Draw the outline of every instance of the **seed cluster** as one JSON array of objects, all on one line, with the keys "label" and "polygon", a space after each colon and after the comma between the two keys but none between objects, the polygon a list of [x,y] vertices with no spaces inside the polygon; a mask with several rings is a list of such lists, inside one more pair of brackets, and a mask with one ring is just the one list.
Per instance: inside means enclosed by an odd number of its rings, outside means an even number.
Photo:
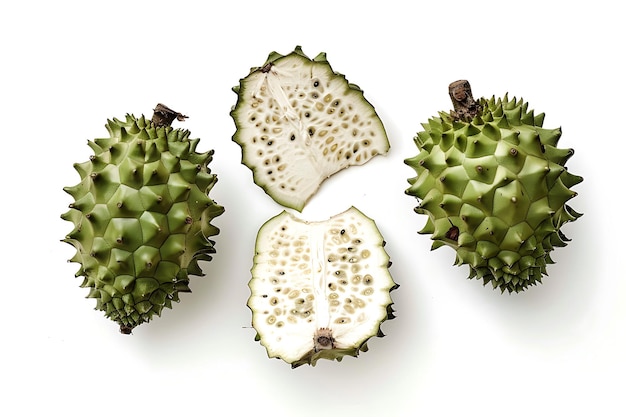
[{"label": "seed cluster", "polygon": [[[260,295],[266,302],[266,309],[261,313],[267,316],[266,323],[281,327],[287,322],[298,326],[302,320],[312,324],[315,320],[315,294],[324,293],[325,297],[318,300],[318,305],[328,311],[331,324],[348,324],[354,321],[361,322],[367,318],[363,310],[373,300],[375,280],[371,273],[373,268],[369,261],[372,254],[369,246],[364,245],[356,224],[329,228],[322,242],[316,242],[312,236],[306,233],[295,236],[291,235],[292,219],[286,218],[284,224],[270,237],[271,249],[268,253],[267,265],[271,267],[269,277],[260,279],[268,290]],[[317,274],[312,265],[319,264],[322,260],[314,258],[318,251],[311,252],[311,248],[322,243],[327,264],[321,266]],[[321,279],[316,281],[315,277],[318,273],[322,274]]]},{"label": "seed cluster", "polygon": [[331,319],[331,323],[335,325],[349,324],[354,321],[358,323],[363,322],[366,318],[366,305],[375,302],[374,296],[375,279],[371,272],[370,258],[372,254],[368,246],[363,245],[363,238],[359,235],[357,226],[352,224],[344,228],[335,227],[328,231],[330,239],[327,240],[325,253],[329,254],[327,258],[329,275],[327,282],[328,290],[327,294]]}]

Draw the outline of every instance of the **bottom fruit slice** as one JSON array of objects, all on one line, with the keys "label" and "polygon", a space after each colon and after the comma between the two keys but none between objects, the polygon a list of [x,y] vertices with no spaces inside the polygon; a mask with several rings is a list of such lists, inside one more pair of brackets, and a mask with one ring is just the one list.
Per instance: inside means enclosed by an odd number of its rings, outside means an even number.
[{"label": "bottom fruit slice", "polygon": [[380,327],[382,322],[393,317],[391,291],[398,287],[389,273],[390,263],[383,238],[374,221],[352,206],[347,210],[324,221],[310,222],[302,220],[285,211],[267,221],[258,232],[251,280],[249,284],[251,292],[248,305],[252,312],[252,324],[257,333],[256,339],[266,348],[269,357],[279,358],[295,367],[305,364],[315,365],[318,359],[323,358],[340,361],[345,355],[357,356],[359,352],[367,350],[367,341],[374,336],[383,336]]}]

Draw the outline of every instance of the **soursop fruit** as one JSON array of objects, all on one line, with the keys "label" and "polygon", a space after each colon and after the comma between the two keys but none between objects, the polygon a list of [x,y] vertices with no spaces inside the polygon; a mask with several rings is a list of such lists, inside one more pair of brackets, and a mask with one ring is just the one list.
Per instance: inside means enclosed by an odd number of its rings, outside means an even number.
[{"label": "soursop fruit", "polygon": [[104,311],[105,315],[119,324],[121,333],[129,334],[135,327],[160,315],[164,307],[171,308],[173,302],[179,301],[179,292],[189,292],[189,275],[203,275],[198,261],[209,261],[215,250],[211,237],[219,233],[219,229],[211,224],[212,220],[223,213],[224,209],[207,195],[218,179],[208,168],[214,151],[199,153],[195,150],[200,139],[190,139],[190,131],[169,126],[174,119],[184,120],[185,116],[159,104],[152,120],[127,114],[125,120],[110,119],[106,126],[110,136],[87,142],[95,154],[88,161],[73,165],[82,178],[79,184],[63,189],[75,199],[62,218],[73,223],[75,228],[63,240],[76,248],[76,253],[70,261],[80,263],[80,268],[76,275],[85,277],[81,286],[90,289],[88,297],[96,299],[96,309]]},{"label": "soursop fruit", "polygon": [[554,263],[550,256],[555,247],[564,247],[568,240],[561,230],[563,225],[581,216],[566,203],[578,194],[570,189],[582,181],[582,177],[570,173],[565,166],[574,150],[556,147],[561,135],[561,128],[549,129],[543,127],[544,114],[535,114],[522,99],[497,98],[473,100],[468,81],[460,80],[450,85],[450,95],[454,105],[454,111],[441,113],[422,125],[424,130],[418,133],[414,140],[420,152],[417,156],[404,160],[418,174],[409,180],[410,186],[405,193],[418,198],[419,204],[414,211],[428,216],[426,225],[419,233],[432,235],[434,249],[446,245],[456,250],[456,264],[469,264],[470,278],[476,278],[504,292],[520,292],[540,282],[548,264]]},{"label": "soursop fruit", "polygon": [[384,248],[385,243],[374,221],[352,206],[346,211],[324,221],[314,222],[304,221],[285,211],[267,221],[258,232],[252,275],[249,285],[251,292],[247,305],[252,310],[252,324],[257,333],[256,339],[266,348],[269,357],[282,359],[294,368],[304,364],[315,365],[320,358],[340,361],[346,355],[357,357],[360,351],[367,351],[367,341],[374,336],[383,336],[380,327],[383,321],[394,318],[390,293],[397,287],[389,272],[389,257]]},{"label": "soursop fruit", "polygon": [[281,205],[301,211],[309,199],[315,194],[322,182],[335,173],[351,165],[362,165],[377,155],[388,153],[389,143],[384,127],[374,108],[365,98],[361,89],[357,86],[348,82],[342,74],[334,72],[323,53],[310,60],[298,46],[291,54],[283,55],[276,52],[271,53],[263,66],[252,68],[248,76],[240,80],[240,84],[232,89],[238,94],[237,102],[231,112],[237,129],[232,139],[242,147],[242,163],[252,170],[254,181],[272,198]]}]

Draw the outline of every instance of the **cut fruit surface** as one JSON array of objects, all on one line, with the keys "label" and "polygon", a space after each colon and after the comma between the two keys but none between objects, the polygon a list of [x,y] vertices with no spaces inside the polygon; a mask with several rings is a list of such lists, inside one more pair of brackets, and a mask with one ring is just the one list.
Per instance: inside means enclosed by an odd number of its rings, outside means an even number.
[{"label": "cut fruit surface", "polygon": [[323,181],[335,173],[351,165],[362,165],[378,154],[385,154],[389,149],[389,142],[383,125],[374,108],[365,98],[362,90],[357,86],[349,83],[343,75],[334,72],[323,53],[312,59],[308,58],[298,46],[292,53],[283,56],[275,52],[270,54],[264,66],[253,68],[234,90],[238,95],[238,100],[231,113],[237,129],[232,139],[242,147],[242,163],[252,170],[255,183],[264,189],[266,193],[281,205],[301,211]]},{"label": "cut fruit surface", "polygon": [[315,222],[304,221],[285,211],[266,222],[258,232],[248,305],[252,312],[252,323],[257,333],[257,338],[267,350],[269,356],[282,359],[294,368],[306,363],[313,365],[321,358],[340,360],[346,355],[357,356],[359,352],[368,350],[366,343],[372,336],[382,336],[380,326],[383,321],[393,318],[391,291],[397,287],[389,272],[389,257],[384,248],[384,241],[374,221],[352,206],[346,211],[325,221]]}]

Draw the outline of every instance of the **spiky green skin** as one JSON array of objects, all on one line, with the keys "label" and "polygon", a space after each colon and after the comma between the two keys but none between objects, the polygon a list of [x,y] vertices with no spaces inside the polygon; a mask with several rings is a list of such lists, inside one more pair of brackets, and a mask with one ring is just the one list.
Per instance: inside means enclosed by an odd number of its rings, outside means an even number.
[{"label": "spiky green skin", "polygon": [[210,260],[214,251],[214,242],[209,238],[220,232],[210,221],[224,212],[208,195],[218,178],[207,168],[214,151],[199,153],[195,151],[199,139],[189,139],[190,131],[168,127],[155,127],[150,120],[127,115],[125,121],[115,119],[109,120],[106,127],[111,137],[97,139],[88,143],[95,153],[89,161],[74,165],[82,180],[76,186],[63,188],[74,198],[69,210],[61,216],[74,224],[74,228],[63,241],[72,244],[77,251],[71,261],[82,264],[76,276],[84,276],[82,287],[91,288],[88,297],[96,299],[96,309],[104,311],[106,316],[118,323],[123,333],[129,333],[135,327],[159,315],[164,307],[171,308],[173,302],[179,301],[179,292],[189,292],[189,275],[203,275],[197,261]]},{"label": "spiky green skin", "polygon": [[405,192],[421,201],[414,211],[429,216],[426,225],[419,233],[432,235],[434,249],[446,245],[456,250],[456,264],[469,264],[471,278],[476,278],[504,291],[519,292],[539,282],[546,273],[546,265],[553,263],[549,253],[556,247],[565,246],[567,240],[561,231],[563,225],[581,216],[565,203],[577,194],[569,188],[582,181],[581,177],[569,173],[565,167],[566,162],[573,154],[573,149],[561,149],[556,146],[561,136],[561,129],[546,129],[542,127],[544,114],[535,115],[522,100],[509,100],[507,96],[502,99],[479,100],[484,110],[470,122],[454,121],[449,113],[442,112],[425,124],[414,140],[421,153],[404,161],[415,170],[418,176],[409,179],[410,187]]}]

